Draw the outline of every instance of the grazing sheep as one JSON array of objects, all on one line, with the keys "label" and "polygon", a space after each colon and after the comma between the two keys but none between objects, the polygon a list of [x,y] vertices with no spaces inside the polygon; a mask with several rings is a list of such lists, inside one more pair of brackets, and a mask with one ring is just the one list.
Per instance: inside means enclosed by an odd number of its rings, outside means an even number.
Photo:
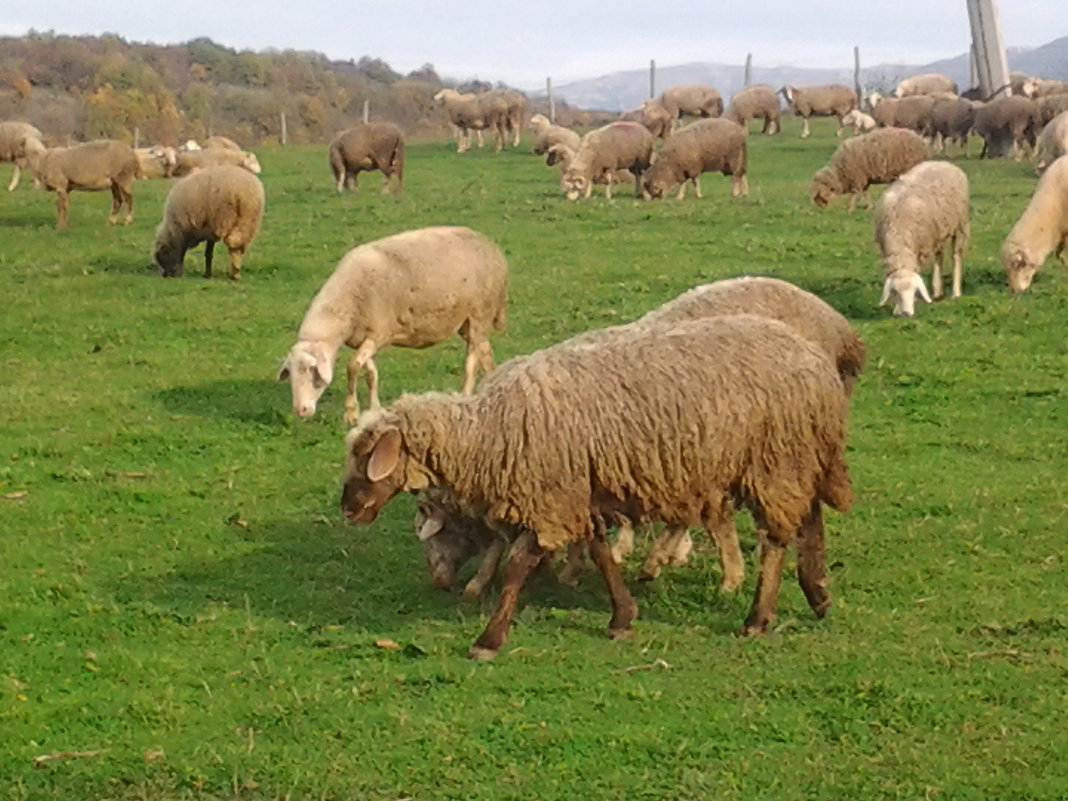
[{"label": "grazing sheep", "polygon": [[810,135],[809,116],[836,116],[838,123],[836,135],[840,136],[843,130],[843,116],[858,106],[858,99],[855,91],[847,86],[836,84],[828,85],[802,86],[787,85],[781,90],[792,112],[803,119],[801,138],[806,138]]},{"label": "grazing sheep", "polygon": [[772,86],[764,85],[752,85],[737,92],[732,96],[731,101],[724,114],[725,118],[748,128],[748,122],[755,118],[763,118],[762,134],[773,135],[780,133],[780,105],[777,93]]},{"label": "grazing sheep", "polygon": [[974,132],[983,138],[984,142],[981,158],[1003,157],[1012,154],[1017,161],[1023,157],[1025,148],[1033,150],[1040,126],[1038,106],[1034,101],[1026,97],[997,97],[981,106],[975,111]]},{"label": "grazing sheep", "polygon": [[[613,636],[628,636],[637,609],[620,576],[603,534],[603,519],[621,513],[633,520],[662,520],[670,525],[719,524],[734,499],[751,510],[760,530],[760,576],[745,632],[764,632],[774,615],[786,547],[797,542],[799,580],[812,611],[822,617],[831,603],[824,572],[822,502],[844,511],[851,505],[852,491],[844,459],[846,398],[832,364],[820,350],[780,322],[747,314],[689,322],[670,331],[635,329],[630,334],[584,347],[563,343],[523,358],[521,363],[494,376],[472,397],[433,393],[402,397],[388,408],[367,413],[347,436],[342,510],[353,522],[372,523],[382,506],[398,491],[442,487],[467,506],[470,515],[519,532],[511,547],[498,609],[469,652],[473,658],[492,659],[505,641],[524,580],[546,555],[576,541],[586,541],[610,591],[614,611],[608,629]],[[634,381],[634,365],[642,365],[643,381]]]},{"label": "grazing sheep", "polygon": [[955,94],[959,91],[956,82],[947,76],[937,73],[928,73],[904,79],[898,84],[893,93],[894,97],[903,98],[912,96],[929,95],[946,92]]},{"label": "grazing sheep", "polygon": [[858,198],[863,197],[867,206],[871,206],[866,191],[871,184],[888,183],[926,158],[926,148],[921,137],[912,131],[896,128],[880,128],[869,133],[851,138],[839,145],[828,164],[815,174],[809,188],[810,197],[818,207],[824,208],[839,195],[850,194],[849,212],[855,209]]},{"label": "grazing sheep", "polygon": [[157,229],[152,257],[165,277],[182,276],[185,252],[205,241],[205,278],[211,278],[214,247],[217,241],[222,241],[228,249],[230,266],[229,279],[239,281],[243,257],[259,230],[264,207],[264,190],[261,181],[242,167],[221,166],[202,169],[178,180],[171,188],[165,201],[162,221]]},{"label": "grazing sheep", "polygon": [[148,148],[136,148],[135,153],[138,160],[140,173],[138,177],[143,178],[155,178],[170,177],[177,163],[177,152],[175,148],[167,146],[156,145]]},{"label": "grazing sheep", "polygon": [[546,155],[554,145],[562,144],[573,151],[577,151],[581,140],[580,134],[565,127],[551,123],[548,118],[541,114],[535,114],[530,119],[529,126],[535,135],[535,142],[531,151],[537,155]]},{"label": "grazing sheep", "polygon": [[202,145],[203,149],[224,149],[241,152],[244,149],[232,139],[224,136],[216,135],[209,137]]},{"label": "grazing sheep", "polygon": [[885,305],[893,296],[895,316],[913,316],[917,291],[929,303],[931,299],[919,273],[933,260],[932,284],[935,298],[943,297],[942,263],[948,250],[952,255],[952,298],[961,296],[962,260],[970,235],[968,181],[962,169],[943,161],[929,161],[917,165],[900,176],[886,191],[876,205],[874,216],[875,237],[885,268],[885,278],[880,305]]},{"label": "grazing sheep", "polygon": [[40,151],[44,149],[42,133],[35,127],[27,123],[14,121],[0,122],[0,163],[9,162],[13,163],[13,173],[8,186],[8,191],[13,191],[19,183],[22,167],[28,166],[27,155],[27,148]]},{"label": "grazing sheep", "polygon": [[931,116],[933,107],[935,103],[935,97],[927,94],[905,96],[897,100],[893,107],[893,121],[891,127],[904,128],[915,132],[926,139],[930,139],[933,135],[931,130],[932,126]]},{"label": "grazing sheep", "polygon": [[[559,183],[561,190],[566,192],[565,176],[576,154],[577,150],[562,142],[558,142],[550,147],[546,154],[546,166],[556,166],[559,171]],[[634,177],[627,169],[615,169],[595,174],[592,179],[592,185],[602,185],[606,187],[606,196],[610,197],[609,190],[611,186],[618,184],[625,184],[633,181]]]},{"label": "grazing sheep", "polygon": [[69,193],[74,190],[96,191],[110,189],[113,197],[112,209],[107,221],[108,225],[114,224],[123,205],[127,208],[124,224],[132,222],[133,208],[132,185],[139,173],[138,160],[132,148],[118,141],[103,139],[74,146],[46,149],[34,139],[27,151],[26,157],[36,177],[46,189],[57,192],[57,228],[65,228],[68,224]]},{"label": "grazing sheep", "polygon": [[1000,250],[1001,259],[1007,273],[1010,288],[1014,293],[1028,290],[1037,271],[1050,253],[1054,252],[1064,266],[1068,266],[1068,185],[1068,156],[1062,156],[1052,163],[1042,175],[1026,208],[1006,238]]},{"label": "grazing sheep", "polygon": [[434,95],[434,100],[441,102],[451,122],[458,132],[457,141],[457,152],[464,152],[469,149],[469,132],[474,131],[478,134],[479,146],[482,147],[482,131],[489,130],[493,133],[497,152],[503,149],[509,109],[508,101],[498,94],[486,93],[481,95],[463,94],[449,88],[444,88]]},{"label": "grazing sheep", "polygon": [[650,98],[646,100],[638,107],[620,115],[619,120],[637,122],[645,126],[655,138],[666,140],[671,134],[675,123],[675,119],[659,100]]},{"label": "grazing sheep", "polygon": [[1059,114],[1068,110],[1068,94],[1060,94],[1039,98],[1036,102],[1039,118],[1039,125],[1047,125],[1051,120]]},{"label": "grazing sheep", "polygon": [[937,151],[946,152],[946,142],[956,142],[965,156],[968,154],[968,140],[975,121],[976,103],[962,98],[937,98],[932,107],[930,116],[932,132],[937,142]]},{"label": "grazing sheep", "polygon": [[359,172],[377,170],[383,173],[382,193],[390,191],[391,178],[396,177],[397,192],[403,192],[403,175],[405,156],[405,138],[399,127],[389,122],[360,123],[337,134],[328,147],[328,159],[338,192],[357,189]]},{"label": "grazing sheep", "polygon": [[372,409],[378,407],[378,373],[374,358],[377,351],[388,345],[423,349],[459,333],[466,343],[464,394],[472,393],[477,366],[487,373],[493,369],[493,355],[487,334],[504,328],[507,297],[507,264],[499,248],[485,236],[465,227],[433,227],[414,230],[376,240],[348,251],[312,301],[301,323],[297,342],[286,357],[277,379],[291,382],[294,413],[301,418],[314,415],[318,399],[332,379],[335,356],[343,343],[356,350],[348,362],[345,421],[353,425],[358,415],[356,380],[361,369],[366,369]]},{"label": "grazing sheep", "polygon": [[236,151],[226,148],[220,148],[216,147],[191,151],[182,151],[177,154],[176,161],[171,174],[176,177],[181,177],[203,168],[218,166],[238,166],[254,174],[259,174],[262,169],[254,153],[247,151]]},{"label": "grazing sheep", "polygon": [[696,121],[682,128],[669,138],[656,160],[641,178],[644,197],[659,198],[672,186],[679,185],[678,199],[684,199],[687,179],[693,183],[697,197],[701,197],[699,178],[703,172],[718,171],[731,177],[731,195],[735,197],[748,195],[747,168],[747,138],[745,130],[739,123],[714,118]]},{"label": "grazing sheep", "polygon": [[[578,150],[563,176],[564,193],[568,200],[576,200],[580,197],[589,198],[598,176],[607,181],[607,175],[617,170],[628,170],[634,176],[636,196],[642,197],[640,181],[641,175],[651,164],[654,139],[646,127],[634,122],[613,122],[583,136]],[[611,183],[605,183],[605,197],[611,199]]]},{"label": "grazing sheep", "polygon": [[843,125],[852,127],[854,134],[860,134],[872,131],[876,126],[876,122],[873,117],[857,109],[856,108],[844,115],[842,120]]},{"label": "grazing sheep", "polygon": [[[680,324],[695,320],[739,314],[753,314],[781,321],[822,350],[834,362],[848,398],[864,365],[866,347],[848,320],[822,299],[783,280],[763,277],[742,277],[694,287],[626,326],[591,331],[568,340],[573,347],[587,347],[639,327],[668,330]],[[474,556],[484,554],[478,573],[465,588],[465,595],[479,596],[493,577],[503,551],[501,535],[479,521],[466,517],[442,492],[421,504],[416,527],[435,586],[450,588],[459,566]],[[685,529],[668,528],[653,544],[638,576],[642,579],[654,579],[664,564],[684,564],[692,543]],[[744,575],[744,566],[732,520],[725,517],[718,528],[709,531],[719,550],[723,593],[739,587]],[[633,523],[624,517],[619,517],[620,532],[612,552],[617,564],[633,546]],[[575,583],[582,568],[582,551],[568,551],[568,565],[560,579],[565,583]],[[514,359],[499,367],[494,380],[522,361]]]},{"label": "grazing sheep", "polygon": [[658,98],[659,102],[668,113],[673,121],[685,115],[700,117],[720,117],[723,111],[723,101],[720,92],[711,86],[699,84],[668,87],[664,90]]},{"label": "grazing sheep", "polygon": [[1043,127],[1042,131],[1038,138],[1035,150],[1035,169],[1039,175],[1043,174],[1046,170],[1055,160],[1068,153],[1068,110],[1060,114]]}]

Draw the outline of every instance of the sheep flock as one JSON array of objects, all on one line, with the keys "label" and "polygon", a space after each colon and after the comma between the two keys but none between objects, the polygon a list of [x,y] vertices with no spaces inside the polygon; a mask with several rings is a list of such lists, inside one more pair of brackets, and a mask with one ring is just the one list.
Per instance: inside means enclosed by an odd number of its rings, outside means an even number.
[{"label": "sheep flock", "polygon": [[[311,300],[293,299],[295,342],[278,369],[298,418],[313,417],[343,345],[351,348],[346,371],[340,511],[351,522],[370,526],[395,494],[414,493],[419,497],[415,528],[433,584],[450,589],[469,560],[480,562],[464,593],[480,597],[501,576],[498,606],[468,652],[475,659],[493,659],[508,639],[522,588],[535,569],[562,557],[561,581],[576,582],[588,555],[603,579],[610,599],[609,637],[630,636],[639,609],[623,576],[637,529],[663,527],[650,541],[641,576],[653,580],[663,567],[687,562],[693,528],[706,531],[720,554],[721,592],[736,590],[746,568],[732,520],[736,510],[750,513],[759,543],[754,594],[741,632],[759,636],[773,623],[787,551],[795,550],[798,585],[814,616],[823,617],[832,606],[826,563],[824,508],[846,514],[854,501],[847,459],[849,408],[868,354],[850,320],[813,293],[773,277],[740,277],[698,285],[630,322],[584,332],[496,364],[490,339],[512,319],[531,326],[520,303],[509,308],[509,261],[517,257],[463,224],[421,226],[366,242],[354,214],[351,250],[333,253],[335,265]],[[455,129],[457,161],[514,157],[524,127],[534,132],[533,154],[555,168],[544,193],[565,212],[578,212],[595,185],[604,186],[605,204],[648,204],[652,226],[659,208],[713,208],[722,203],[759,203],[762,173],[750,136],[779,136],[784,115],[801,116],[801,137],[811,137],[810,117],[835,117],[836,136],[820,142],[827,164],[796,189],[798,238],[831,215],[849,214],[870,187],[885,184],[872,208],[871,270],[872,307],[892,302],[894,316],[914,316],[916,295],[929,302],[943,297],[942,259],[951,263],[951,299],[962,296],[971,221],[968,177],[948,159],[967,156],[969,134],[983,138],[983,156],[1035,160],[1040,174],[1028,208],[1006,234],[1000,256],[1012,292],[1026,292],[1050,253],[1065,260],[1068,244],[1068,111],[1049,99],[1061,96],[1056,84],[1029,78],[987,102],[959,95],[955,83],[935,74],[907,78],[885,96],[861,97],[845,86],[750,86],[725,103],[717,89],[700,85],[672,87],[618,119],[585,131],[558,125],[517,92],[499,90],[471,95],[443,88],[434,101]],[[132,221],[136,180],[172,180],[153,242],[143,243],[162,276],[179,278],[187,250],[205,242],[205,276],[211,277],[213,246],[221,241],[229,248],[230,279],[237,282],[259,231],[275,224],[266,213],[270,182],[256,155],[226,137],[140,148],[112,139],[60,146],[29,122],[0,122],[0,159],[16,165],[8,190],[17,191],[20,171],[30,170],[41,189],[56,193],[56,228],[68,227],[72,191],[111,191],[110,223]],[[404,178],[418,185],[421,175],[406,160],[405,132],[382,120],[355,123],[337,134],[324,153],[323,202],[404,203]],[[455,336],[464,341],[462,389],[395,395],[383,406],[376,355],[385,347],[434,348]],[[381,171],[383,199],[350,194],[360,171]],[[699,180],[707,172],[729,176],[729,198],[703,196]],[[357,402],[357,379],[363,374],[369,390],[367,409]],[[496,153],[471,152],[488,131]],[[633,184],[633,198],[612,197],[619,183]],[[848,195],[848,212],[832,208],[833,199]],[[580,260],[582,243],[570,242],[568,253]]]}]

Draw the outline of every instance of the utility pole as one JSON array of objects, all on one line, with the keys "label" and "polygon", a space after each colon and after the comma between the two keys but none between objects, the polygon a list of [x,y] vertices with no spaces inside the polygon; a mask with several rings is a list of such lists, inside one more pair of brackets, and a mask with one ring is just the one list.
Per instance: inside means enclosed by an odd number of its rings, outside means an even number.
[{"label": "utility pole", "polygon": [[995,92],[1009,83],[1009,73],[1002,34],[995,0],[967,0],[967,7],[972,35],[979,89],[983,98],[989,98]]},{"label": "utility pole", "polygon": [[650,99],[651,98],[655,97],[655,76],[656,64],[655,60],[651,59],[650,62],[649,94]]},{"label": "utility pole", "polygon": [[745,64],[744,75],[744,87],[749,87],[752,82],[752,53],[748,53]]},{"label": "utility pole", "polygon": [[550,123],[555,123],[555,104],[552,86],[552,81],[551,77],[546,77],[546,93],[547,97]]}]

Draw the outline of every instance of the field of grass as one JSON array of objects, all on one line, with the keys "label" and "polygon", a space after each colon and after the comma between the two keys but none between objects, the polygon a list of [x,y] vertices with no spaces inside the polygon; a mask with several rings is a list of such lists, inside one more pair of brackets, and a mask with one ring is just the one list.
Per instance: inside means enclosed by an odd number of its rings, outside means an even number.
[{"label": "field of grass", "polygon": [[[1034,189],[1029,165],[957,159],[973,183],[973,232],[962,300],[919,305],[915,320],[898,320],[876,307],[881,285],[868,211],[817,210],[806,198],[807,180],[837,144],[827,124],[803,142],[791,123],[782,137],[751,137],[750,197],[732,202],[722,176],[705,176],[703,200],[564,202],[550,170],[525,151],[454,153],[440,143],[410,145],[405,194],[381,197],[374,173],[356,195],[335,195],[321,146],[259,151],[268,198],[262,234],[246,258],[242,283],[200,278],[201,249],[187,256],[185,278],[162,280],[147,255],[168,183],[138,182],[133,225],[106,229],[107,196],[74,194],[69,231],[54,231],[54,197],[26,186],[0,196],[0,365],[0,798],[19,800],[162,799],[770,799],[1052,799],[1068,797],[1068,584],[1066,580],[1068,441],[1068,276],[1051,262],[1025,296],[1010,297],[996,251]],[[848,456],[858,499],[851,514],[828,516],[828,556],[834,605],[825,620],[814,621],[793,579],[783,581],[778,626],[763,639],[737,637],[753,586],[752,569],[740,595],[719,595],[717,560],[703,540],[689,565],[632,588],[641,610],[633,640],[607,641],[608,597],[595,573],[571,590],[545,575],[529,582],[510,640],[495,663],[472,663],[464,655],[496,602],[472,603],[430,587],[412,531],[412,500],[398,496],[370,528],[345,525],[337,508],[342,451],[341,381],[329,388],[313,420],[293,419],[287,386],[274,379],[310,298],[348,247],[401,230],[445,222],[470,225],[501,244],[512,268],[509,325],[493,342],[499,361],[580,331],[632,319],[695,284],[746,273],[779,276],[817,293],[853,320],[869,345],[869,364],[854,393]],[[461,386],[460,340],[420,352],[388,350],[379,357],[384,402],[403,392]],[[752,557],[752,526],[739,514],[743,545]],[[623,570],[633,580],[641,548]]]}]

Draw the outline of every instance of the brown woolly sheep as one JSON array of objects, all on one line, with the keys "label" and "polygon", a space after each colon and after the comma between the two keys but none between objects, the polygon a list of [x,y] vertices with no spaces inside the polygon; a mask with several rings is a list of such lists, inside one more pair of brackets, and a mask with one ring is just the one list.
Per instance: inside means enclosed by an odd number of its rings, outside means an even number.
[{"label": "brown woolly sheep", "polygon": [[[478,394],[468,397],[435,393],[402,397],[388,408],[367,413],[347,436],[342,510],[353,522],[372,523],[383,505],[398,491],[445,487],[476,516],[520,532],[511,546],[498,609],[469,652],[474,659],[493,659],[505,641],[524,580],[546,555],[575,541],[586,541],[612,596],[611,636],[628,636],[637,609],[620,576],[603,533],[603,519],[619,513],[633,520],[662,520],[670,525],[719,524],[734,498],[752,511],[760,532],[760,576],[744,632],[764,632],[774,616],[786,547],[798,544],[798,578],[811,609],[822,618],[831,602],[825,585],[822,503],[847,511],[853,498],[844,458],[846,401],[839,378],[823,352],[781,323],[747,314],[689,322],[669,332],[642,329],[584,348],[563,343],[538,352],[487,380]],[[641,364],[647,380],[633,381],[635,364]]]},{"label": "brown woolly sheep", "polygon": [[232,139],[224,136],[214,135],[205,140],[201,149],[223,149],[241,152],[244,149]]},{"label": "brown woolly sheep", "polygon": [[996,98],[978,108],[975,113],[974,132],[983,138],[984,142],[981,158],[1005,157],[1011,155],[1018,161],[1023,157],[1025,148],[1033,150],[1040,126],[1038,107],[1034,101],[1026,97],[1009,96]]},{"label": "brown woolly sheep", "polygon": [[724,116],[728,120],[738,123],[747,129],[749,120],[756,118],[763,118],[762,134],[773,135],[780,133],[780,105],[777,92],[770,85],[753,85],[736,92],[732,97]]},{"label": "brown woolly sheep", "polygon": [[11,162],[14,168],[12,176],[7,188],[11,192],[17,187],[23,166],[28,166],[27,155],[27,148],[37,151],[44,150],[43,135],[37,128],[25,122],[11,121],[0,122],[0,163]]},{"label": "brown woolly sheep", "polygon": [[893,313],[897,316],[913,316],[917,292],[928,302],[932,301],[919,273],[933,261],[932,284],[935,298],[943,297],[942,264],[947,253],[951,254],[953,270],[952,281],[952,298],[960,297],[964,253],[970,236],[968,179],[961,169],[945,161],[928,161],[911,168],[891,184],[877,203],[874,214],[875,237],[885,268],[885,280],[879,306],[884,305],[893,297],[895,302]]},{"label": "brown woolly sheep", "polygon": [[843,116],[858,106],[858,99],[855,91],[847,86],[836,84],[811,86],[785,86],[780,90],[786,99],[793,114],[803,117],[802,139],[810,136],[809,116],[836,116],[838,123],[836,135],[840,136],[843,130]]},{"label": "brown woolly sheep", "polygon": [[1050,253],[1054,252],[1064,266],[1068,266],[1068,185],[1068,156],[1062,156],[1052,163],[1042,175],[1026,208],[1006,238],[1000,250],[1001,259],[1006,271],[1011,292],[1022,292],[1028,289],[1036,273]]},{"label": "brown woolly sheep", "polygon": [[723,111],[723,101],[720,92],[711,86],[699,84],[668,87],[664,90],[658,98],[659,102],[668,113],[673,121],[684,115],[699,117],[719,117]]},{"label": "brown woolly sheep", "polygon": [[235,166],[240,167],[254,174],[260,174],[261,166],[255,154],[249,151],[237,151],[227,148],[215,147],[211,148],[178,152],[172,174],[176,177],[182,177],[200,169],[219,166]]},{"label": "brown woolly sheep", "polygon": [[[565,176],[575,157],[577,150],[562,142],[557,142],[550,147],[546,154],[546,165],[558,167],[560,179],[559,183],[561,190],[566,192]],[[592,184],[606,186],[606,196],[610,197],[610,187],[619,184],[625,184],[634,180],[634,176],[626,168],[599,172],[592,177]]]},{"label": "brown woolly sheep", "polygon": [[703,172],[716,171],[731,176],[731,195],[735,197],[748,195],[747,168],[747,139],[745,130],[740,124],[724,119],[703,119],[680,129],[668,139],[656,160],[641,178],[643,194],[648,199],[661,198],[670,187],[679,186],[677,199],[685,198],[687,180],[693,183],[697,197],[701,197],[699,178]]},{"label": "brown woolly sheep", "polygon": [[355,350],[348,363],[344,421],[352,425],[358,416],[356,380],[361,370],[366,370],[372,409],[378,407],[378,373],[374,358],[378,350],[389,345],[422,349],[459,334],[466,342],[464,394],[472,393],[478,366],[487,374],[494,368],[489,332],[504,330],[507,299],[507,263],[499,248],[488,238],[466,227],[445,226],[412,230],[364,244],[346,253],[310,304],[299,329],[298,340],[284,360],[277,379],[291,382],[294,414],[308,418],[315,412],[317,401],[332,379],[334,359],[343,343]]},{"label": "brown woolly sheep", "polygon": [[637,122],[645,126],[655,138],[666,140],[671,134],[676,120],[658,99],[648,99],[636,108],[621,114],[618,120]]},{"label": "brown woolly sheep", "polygon": [[1042,131],[1038,138],[1035,150],[1035,167],[1037,174],[1042,175],[1055,160],[1068,153],[1068,110],[1060,114],[1043,127]]},{"label": "brown woolly sheep", "polygon": [[1068,110],[1068,94],[1061,94],[1043,97],[1036,100],[1039,116],[1039,124],[1046,125],[1056,116],[1061,113]]},{"label": "brown woolly sheep", "polygon": [[264,205],[264,189],[259,179],[243,168],[232,166],[208,167],[178,180],[171,188],[165,201],[162,221],[157,229],[152,256],[165,277],[182,276],[185,251],[205,241],[205,278],[211,278],[214,247],[217,241],[222,241],[228,249],[230,266],[229,279],[239,281],[243,256],[259,231]]},{"label": "brown woolly sheep", "polygon": [[157,178],[170,177],[177,162],[177,152],[175,148],[167,146],[156,145],[151,147],[134,149],[139,165],[139,178]]},{"label": "brown woolly sheep", "polygon": [[546,155],[554,145],[563,144],[572,151],[577,151],[582,137],[571,129],[551,123],[548,118],[541,114],[535,114],[530,119],[529,126],[535,135],[535,141],[531,151],[537,155]]},{"label": "brown woolly sheep", "polygon": [[[651,165],[654,137],[644,126],[634,122],[614,122],[583,135],[578,151],[563,175],[564,197],[573,201],[580,197],[589,198],[598,175],[607,181],[608,174],[621,169],[629,171],[634,176],[636,196],[641,197],[641,173]],[[605,182],[605,197],[611,199],[611,183]]]},{"label": "brown woolly sheep", "polygon": [[847,194],[851,196],[848,211],[854,211],[858,198],[863,197],[867,206],[871,206],[866,189],[873,184],[888,183],[926,158],[926,148],[921,137],[914,132],[898,128],[880,128],[866,134],[848,139],[839,146],[828,163],[815,174],[809,188],[810,197],[818,207],[824,208],[837,196]]},{"label": "brown woolly sheep", "polygon": [[479,148],[483,145],[482,132],[487,129],[493,133],[496,151],[502,150],[504,145],[509,116],[509,103],[507,99],[495,93],[486,93],[479,95],[458,92],[450,88],[445,88],[434,94],[434,100],[442,104],[449,119],[457,131],[457,152],[466,152],[470,147],[470,131],[477,133]]},{"label": "brown woolly sheep", "polygon": [[38,143],[27,149],[27,159],[36,177],[46,189],[57,192],[57,228],[65,228],[68,224],[69,192],[76,190],[98,191],[110,189],[113,197],[112,209],[107,221],[108,225],[114,225],[124,204],[127,210],[124,225],[132,222],[133,208],[132,185],[139,173],[138,160],[132,148],[118,141],[104,139],[69,147],[46,149]]},{"label": "brown woolly sheep", "polygon": [[963,98],[936,98],[931,110],[931,130],[937,142],[938,152],[946,152],[946,142],[956,142],[965,156],[968,154],[968,145],[969,135],[974,125],[976,104]]},{"label": "brown woolly sheep", "polygon": [[378,170],[383,174],[382,193],[389,193],[392,178],[396,178],[397,193],[403,192],[403,176],[405,156],[405,138],[399,127],[391,122],[372,122],[357,124],[338,133],[328,146],[328,160],[338,192],[358,189],[358,172]]},{"label": "brown woolly sheep", "polygon": [[929,139],[932,135],[932,110],[936,101],[934,96],[927,94],[917,94],[900,98],[893,107],[893,118],[892,127],[904,128],[915,132],[922,137]]}]

